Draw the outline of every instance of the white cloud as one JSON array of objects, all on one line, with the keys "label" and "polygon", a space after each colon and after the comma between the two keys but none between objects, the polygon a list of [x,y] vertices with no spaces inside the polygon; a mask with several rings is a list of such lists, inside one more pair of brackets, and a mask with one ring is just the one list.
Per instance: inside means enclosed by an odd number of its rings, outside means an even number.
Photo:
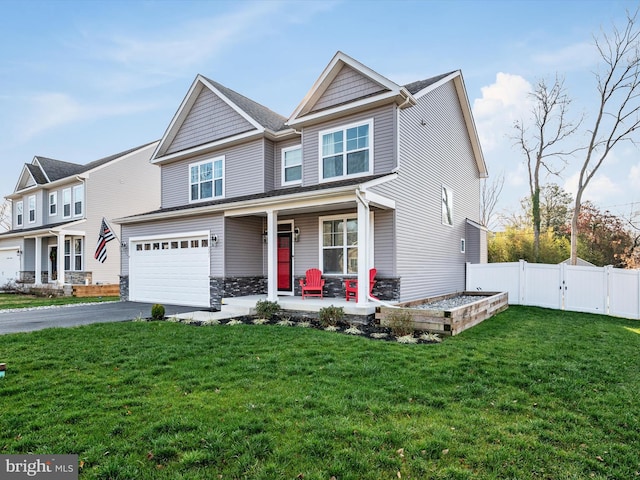
[{"label": "white cloud", "polygon": [[[617,195],[620,190],[620,186],[615,183],[611,178],[603,174],[596,174],[590,182],[584,191],[582,199],[583,201],[588,200],[597,203],[603,202]],[[575,198],[578,187],[579,172],[576,173],[567,178],[563,187],[565,191],[569,193]]]},{"label": "white cloud", "polygon": [[550,52],[545,52],[537,54],[533,56],[533,61],[540,64],[547,70],[567,71],[588,68],[592,67],[598,64],[600,58],[598,51],[593,43],[585,42],[580,42],[557,49]]},{"label": "white cloud", "polygon": [[513,124],[515,120],[519,120],[531,110],[531,102],[528,95],[532,89],[531,84],[524,78],[518,75],[499,72],[496,76],[496,82],[490,85],[481,88],[482,97],[474,100],[473,105],[473,111],[483,150],[488,151],[496,149],[502,144],[510,144],[509,135],[513,135]]},{"label": "white cloud", "polygon": [[637,165],[633,165],[630,169],[628,177],[630,183],[633,189],[634,188],[640,188],[640,163],[635,164]]},{"label": "white cloud", "polygon": [[93,120],[105,117],[129,114],[152,109],[154,105],[147,103],[114,103],[96,104],[82,103],[64,93],[51,92],[38,94],[24,100],[24,107],[21,118],[17,120],[14,126],[17,138],[24,142],[48,130],[62,126],[79,122]]}]

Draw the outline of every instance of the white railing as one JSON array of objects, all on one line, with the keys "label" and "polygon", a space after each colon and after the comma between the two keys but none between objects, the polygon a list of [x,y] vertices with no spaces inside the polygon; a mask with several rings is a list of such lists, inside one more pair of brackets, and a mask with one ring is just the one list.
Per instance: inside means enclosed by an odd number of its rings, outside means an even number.
[{"label": "white railing", "polygon": [[632,319],[640,319],[640,270],[627,270],[610,267],[597,267],[575,266],[564,264],[551,265],[547,264],[531,264],[521,260],[520,262],[504,263],[474,264],[466,263],[466,290],[471,291],[506,291],[509,295],[509,304],[536,306],[574,311],[597,313]]}]

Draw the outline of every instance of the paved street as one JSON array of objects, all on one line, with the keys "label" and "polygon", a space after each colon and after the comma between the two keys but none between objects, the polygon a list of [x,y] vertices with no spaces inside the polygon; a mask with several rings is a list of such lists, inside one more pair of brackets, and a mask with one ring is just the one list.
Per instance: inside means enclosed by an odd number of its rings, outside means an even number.
[{"label": "paved street", "polygon": [[[31,331],[54,327],[69,327],[97,323],[115,322],[132,320],[139,317],[146,318],[150,317],[152,304],[148,303],[128,302],[112,302],[110,303],[63,306],[19,311],[12,311],[4,312],[0,310],[0,334]],[[176,314],[195,311],[197,307],[165,305],[166,314],[167,318]]]}]

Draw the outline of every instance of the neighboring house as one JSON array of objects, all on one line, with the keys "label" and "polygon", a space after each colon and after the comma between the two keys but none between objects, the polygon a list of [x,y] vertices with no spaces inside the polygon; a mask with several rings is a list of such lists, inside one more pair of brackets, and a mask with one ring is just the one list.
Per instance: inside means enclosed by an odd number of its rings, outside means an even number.
[{"label": "neighboring house", "polygon": [[[162,197],[161,209],[115,220],[122,225],[122,239],[129,249],[122,256],[121,295],[129,300],[183,304],[219,308],[222,298],[265,293],[273,301],[280,295],[300,295],[299,280],[309,268],[320,268],[326,281],[325,296],[344,298],[344,278],[359,278],[359,305],[367,302],[368,269],[375,267],[378,272],[374,295],[383,300],[403,301],[462,291],[465,287],[465,261],[486,259],[486,231],[479,226],[480,182],[487,173],[460,70],[400,86],[339,51],[288,119],[202,75],[196,77],[153,155],[152,163],[161,167]],[[466,239],[472,229],[473,242]]]},{"label": "neighboring house", "polygon": [[118,284],[120,271],[120,241],[107,242],[107,259],[102,263],[94,258],[103,217],[119,238],[119,228],[111,222],[113,218],[138,213],[160,206],[160,169],[148,161],[158,144],[158,141],[82,165],[36,156],[31,163],[25,165],[19,177],[14,193],[5,197],[12,202],[12,229],[0,235],[0,285],[13,281],[35,284]]}]

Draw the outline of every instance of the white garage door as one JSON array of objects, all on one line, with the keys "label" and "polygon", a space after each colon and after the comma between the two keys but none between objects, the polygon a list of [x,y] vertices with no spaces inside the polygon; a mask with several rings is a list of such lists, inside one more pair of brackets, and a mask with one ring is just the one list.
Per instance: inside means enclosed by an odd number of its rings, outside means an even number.
[{"label": "white garage door", "polygon": [[19,247],[13,247],[9,248],[4,248],[0,249],[0,286],[2,286],[13,280],[14,281],[18,279],[20,267],[20,258],[17,253]]},{"label": "white garage door", "polygon": [[209,287],[210,261],[208,234],[199,233],[159,239],[132,239],[130,243],[129,276],[129,299],[135,301],[205,307],[210,307],[210,291]]}]

